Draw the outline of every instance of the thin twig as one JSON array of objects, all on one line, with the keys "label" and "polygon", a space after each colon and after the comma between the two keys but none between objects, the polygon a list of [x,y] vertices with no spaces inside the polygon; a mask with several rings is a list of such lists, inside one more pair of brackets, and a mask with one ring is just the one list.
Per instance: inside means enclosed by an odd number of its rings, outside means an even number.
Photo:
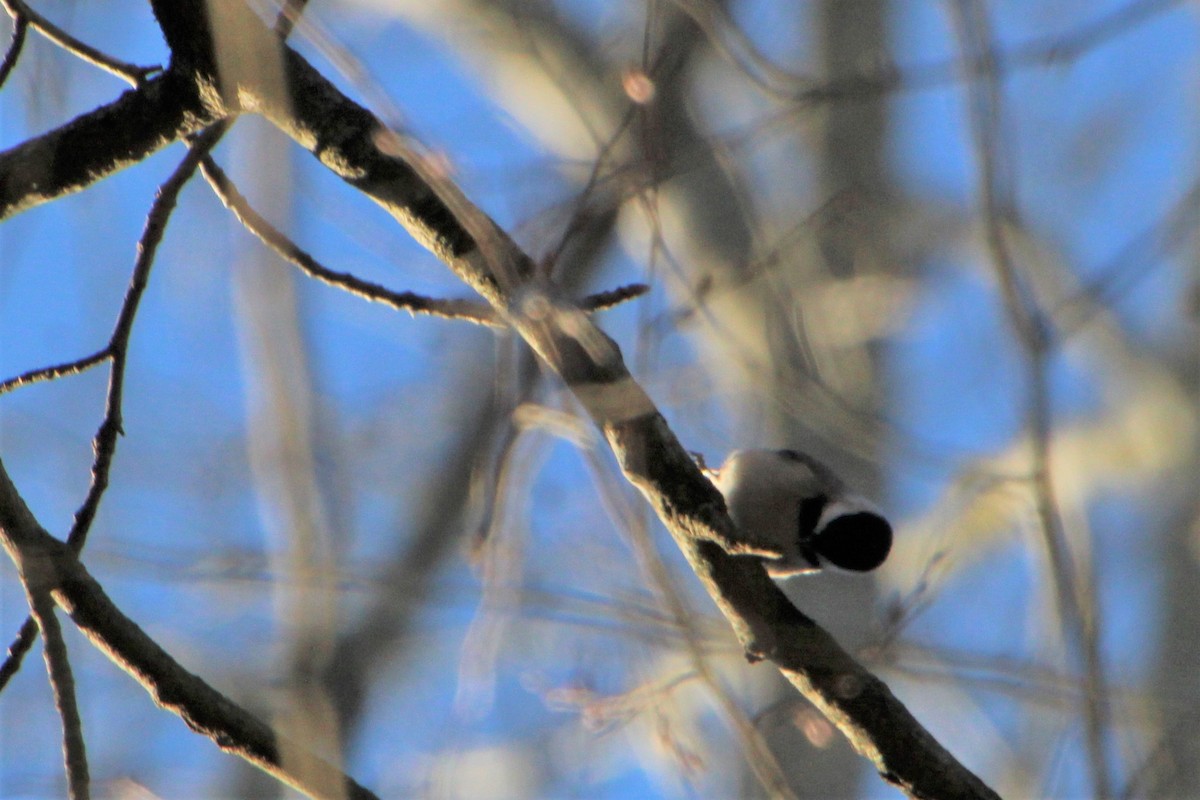
[{"label": "thin twig", "polygon": [[1038,518],[1048,556],[1064,634],[1082,663],[1084,687],[1082,707],[1088,763],[1094,796],[1101,798],[1111,797],[1112,787],[1105,743],[1109,726],[1106,683],[1099,642],[1098,610],[1091,579],[1080,580],[1067,543],[1052,473],[1051,418],[1048,364],[1051,348],[1050,324],[1028,287],[1023,284],[1004,233],[1007,221],[1015,217],[1015,201],[1002,166],[1001,95],[989,22],[980,0],[950,0],[949,5],[960,39],[964,60],[982,68],[971,71],[983,79],[971,85],[970,120],[980,171],[978,194],[983,213],[988,249],[1009,318],[1026,359],[1029,394],[1026,416],[1032,447],[1032,477]]},{"label": "thin twig", "polygon": [[5,660],[0,665],[0,692],[2,692],[8,683],[19,671],[24,658],[36,640],[38,631],[38,626],[32,617],[27,617],[6,652]]},{"label": "thin twig", "polygon": [[110,357],[110,347],[106,347],[89,356],[73,361],[47,367],[31,370],[0,382],[0,395],[12,390],[37,383],[56,379],[81,373],[101,363]]},{"label": "thin twig", "polygon": [[[118,435],[122,434],[122,403],[127,352],[133,325],[157,252],[180,192],[231,126],[232,121],[224,120],[211,126],[188,142],[189,151],[166,181],[160,186],[146,219],[137,247],[137,256],[128,287],[111,336],[105,348],[89,357],[65,364],[31,371],[0,383],[0,394],[23,385],[78,373],[108,358],[112,363],[104,418],[93,440],[94,457],[91,482],[85,499],[77,511],[67,541],[77,552],[81,550],[103,494],[107,487]],[[283,38],[290,32],[293,22],[303,10],[307,0],[290,0],[277,18],[276,29]],[[26,6],[22,0],[1,0],[10,14],[26,16],[39,31],[44,26],[69,38]],[[4,674],[7,663],[0,668],[0,674]]]},{"label": "thin twig", "polygon": [[190,150],[171,175],[160,187],[149,212],[137,248],[137,257],[124,300],[108,345],[112,363],[104,418],[93,440],[94,457],[91,482],[85,499],[77,511],[67,541],[77,552],[81,550],[103,494],[107,487],[118,436],[122,433],[122,404],[127,352],[133,324],[161,241],[181,190],[197,169],[204,153],[199,149]]},{"label": "thin twig", "polygon": [[[137,249],[137,256],[129,285],[108,344],[99,352],[79,361],[31,372],[0,384],[0,393],[28,383],[77,373],[108,358],[112,360],[104,417],[93,439],[94,457],[89,488],[76,513],[66,541],[76,553],[81,552],[103,495],[107,488],[118,437],[122,432],[122,406],[127,350],[134,320],[147,283],[156,252],[181,189],[195,172],[204,151],[198,147],[189,152],[168,179],[162,184],[148,214]],[[17,672],[35,637],[37,629],[28,618],[23,624],[0,667],[0,692]]]},{"label": "thin twig", "polygon": [[[500,329],[507,326],[491,307],[482,302],[460,299],[445,299],[433,298],[411,292],[398,292],[348,273],[334,270],[322,264],[257,212],[228,176],[209,155],[201,161],[202,174],[222,202],[246,229],[284,260],[294,265],[311,278],[367,300],[384,304],[398,310],[470,322]],[[642,295],[649,290],[648,286],[636,283],[584,297],[578,305],[587,312],[606,309]]]},{"label": "thin twig", "polygon": [[578,301],[578,306],[585,311],[595,311],[610,308],[647,293],[650,289],[649,285],[640,283],[633,283],[610,290],[588,295]]},{"label": "thin twig", "polygon": [[19,16],[26,18],[31,26],[49,40],[81,59],[127,82],[135,89],[140,88],[148,77],[162,70],[161,66],[143,67],[116,59],[90,46],[66,32],[31,8],[22,0],[0,0],[9,14],[15,18]]},{"label": "thin twig", "polygon": [[1057,324],[1060,338],[1064,339],[1076,333],[1109,304],[1130,291],[1135,282],[1144,280],[1156,265],[1164,263],[1186,242],[1194,236],[1200,216],[1200,182],[1195,182],[1163,215],[1121,246],[1116,253],[1091,272],[1094,276],[1089,278],[1079,290],[1059,301],[1050,311]]},{"label": "thin twig", "polygon": [[382,286],[347,273],[335,271],[323,265],[258,213],[211,157],[207,156],[201,162],[202,173],[219,198],[245,228],[284,260],[296,266],[310,277],[364,299],[385,304],[399,310],[463,320],[485,325],[496,326],[500,324],[491,308],[481,303],[463,300],[440,300],[409,292],[395,292]]},{"label": "thin twig", "polygon": [[1080,57],[1111,40],[1132,30],[1172,7],[1182,4],[1182,0],[1135,0],[1091,19],[1064,33],[1044,36],[1015,46],[1002,57],[1002,63],[1010,63],[1015,66],[1064,64]]},{"label": "thin twig", "polygon": [[[88,493],[76,514],[67,541],[77,554],[83,549],[87,534],[107,485],[117,439],[121,432],[121,409],[127,350],[135,316],[153,264],[155,254],[181,190],[194,173],[201,159],[208,156],[231,126],[232,121],[224,120],[211,126],[189,142],[190,151],[159,190],[148,214],[138,246],[134,270],[113,331],[105,348],[91,355],[75,361],[29,371],[0,383],[0,394],[35,383],[78,374],[110,358],[113,362],[106,399],[105,416],[93,440],[94,460]],[[160,68],[141,68],[113,60],[77,41],[29,8],[20,0],[0,0],[15,21],[13,42],[0,69],[1,86],[24,43],[25,29],[31,24],[49,38],[84,58],[130,81],[137,89],[145,77]],[[39,625],[31,615],[23,623],[0,664],[0,693],[18,671],[37,637]],[[282,38],[286,37],[308,0],[288,0],[276,21],[276,30]],[[86,778],[86,758],[83,763]]]},{"label": "thin twig", "polygon": [[13,15],[13,31],[9,47],[0,66],[0,88],[2,88],[9,75],[15,66],[23,49],[26,38],[27,29],[29,24],[29,18],[24,14],[19,12]]},{"label": "thin twig", "polygon": [[63,752],[68,784],[69,797],[73,800],[89,800],[90,786],[86,749],[76,697],[75,684],[61,628],[56,616],[54,603],[48,588],[30,576],[23,575],[32,614],[42,634],[47,671],[63,730]]}]

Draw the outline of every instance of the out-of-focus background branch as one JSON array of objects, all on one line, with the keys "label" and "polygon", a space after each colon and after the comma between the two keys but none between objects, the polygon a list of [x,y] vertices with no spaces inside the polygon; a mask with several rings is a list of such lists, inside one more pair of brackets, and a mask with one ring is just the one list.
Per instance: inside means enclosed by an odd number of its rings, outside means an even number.
[{"label": "out-of-focus background branch", "polygon": [[[1196,266],[1195,72],[1200,43],[1192,8],[1167,0],[1079,3],[706,2],[650,3],[341,0],[307,7],[291,41],[415,142],[577,297],[637,281],[654,286],[649,296],[597,315],[686,444],[715,462],[735,446],[793,446],[821,456],[898,521],[894,556],[874,579],[821,575],[785,584],[795,601],[879,673],[931,731],[1004,796],[1181,796],[1196,783],[1195,586],[1200,535],[1196,502],[1200,279]],[[767,668],[750,666],[662,532],[643,520],[579,410],[508,333],[406,315],[290,273],[197,180],[184,191],[145,295],[127,357],[122,440],[84,559],[110,593],[176,657],[384,796],[755,796],[776,774],[800,797],[892,797],[826,720]],[[97,352],[109,338],[149,197],[182,156],[178,147],[0,225],[0,380]],[[423,297],[463,297],[462,288],[375,208],[259,120],[241,119],[214,155],[263,217],[330,269]],[[13,147],[117,97],[168,58],[144,5],[59,2],[4,4],[16,17],[0,100],[0,148]],[[95,795],[273,795],[277,786],[237,767],[154,707],[65,629]],[[91,437],[104,412],[105,378],[95,370],[7,390],[0,399],[0,454],[40,521],[62,533],[88,487]],[[0,696],[0,787],[7,797],[61,794],[60,731],[44,676],[27,666]],[[1074,572],[1082,624],[1094,623],[1092,668],[1060,606],[1064,563]],[[0,581],[0,636],[9,636],[28,613],[22,590],[7,566]],[[1013,330],[1013,297],[1046,323],[1036,351]],[[1064,560],[1046,558],[1045,486],[1052,486]],[[1044,424],[1029,424],[1032,401],[1044,404]],[[1002,114],[978,116],[982,93]],[[1002,174],[1002,194],[981,189]]]}]

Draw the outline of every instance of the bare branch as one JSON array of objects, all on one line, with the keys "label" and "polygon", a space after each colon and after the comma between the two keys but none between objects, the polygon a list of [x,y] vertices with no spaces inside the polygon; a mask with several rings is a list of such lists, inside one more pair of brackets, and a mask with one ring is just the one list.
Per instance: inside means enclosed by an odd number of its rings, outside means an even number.
[{"label": "bare branch", "polygon": [[[77,553],[81,552],[89,529],[107,485],[118,436],[122,433],[121,411],[127,351],[133,323],[160,242],[181,190],[191,178],[200,162],[206,159],[233,123],[229,120],[222,120],[204,131],[189,143],[189,153],[160,188],[148,214],[137,248],[134,270],[113,331],[105,348],[92,355],[76,361],[30,371],[0,383],[0,394],[25,385],[80,373],[108,359],[112,360],[105,415],[93,441],[94,458],[89,489],[75,517],[67,542]],[[0,693],[19,669],[36,636],[37,630],[32,618],[27,618],[9,648],[5,660],[0,666]],[[302,12],[306,0],[292,0],[277,21],[277,28],[284,37],[291,26],[287,13],[294,18]]]},{"label": "bare branch", "polygon": [[[181,68],[144,81],[138,90],[56,129],[0,154],[0,219],[82,189],[112,173],[133,164],[175,140],[205,127],[228,113],[218,105],[202,102],[193,77]],[[1021,45],[1009,56],[999,58],[999,67],[1036,65],[1078,55],[1178,4],[1180,0],[1139,0],[1061,37]],[[823,103],[887,92],[898,88],[917,89],[954,80],[959,68],[956,61],[898,69],[889,67],[820,85],[806,83],[804,89],[789,89],[787,95],[801,104]],[[204,17],[204,3],[181,2],[156,8],[156,14],[167,22],[164,32],[176,57],[195,58],[207,40],[207,28],[188,17]]]},{"label": "bare branch", "polygon": [[[134,320],[160,243],[180,192],[197,168],[205,150],[198,147],[190,151],[160,188],[149,213],[137,249],[137,255],[127,291],[108,343],[104,349],[84,359],[23,374],[0,384],[0,393],[27,384],[78,373],[107,359],[112,361],[103,419],[93,439],[94,455],[88,492],[76,512],[67,543],[77,553],[81,552],[103,495],[107,488],[118,437],[122,432],[122,408],[127,350]],[[36,631],[28,618],[18,633],[0,670],[0,692],[20,667],[24,656],[28,651]],[[215,137],[208,140],[215,145]]]},{"label": "bare branch", "polygon": [[19,671],[24,658],[37,638],[38,630],[37,624],[32,617],[27,617],[14,639],[7,649],[5,660],[0,666],[0,693],[4,690],[8,683]]},{"label": "bare branch", "polygon": [[[435,305],[454,316],[489,325],[512,325],[548,365],[556,369],[609,440],[626,476],[651,502],[753,658],[768,658],[834,721],[885,776],[915,796],[990,796],[989,790],[939,746],[877,680],[858,665],[812,621],[787,603],[754,560],[730,557],[730,529],[720,499],[688,459],[652,402],[632,379],[617,346],[580,312],[640,294],[642,287],[618,289],[573,304],[544,279],[544,271],[446,178],[415,144],[387,130],[377,118],[343,98],[295,53],[284,51],[292,109],[250,85],[245,110],[260,111],[353,186],[374,198],[488,302],[444,301],[391,291],[324,267],[276,229],[245,223],[273,247],[318,279],[368,298],[428,314]],[[1097,794],[1108,794],[1102,752],[1107,724],[1094,604],[1085,578],[1074,578],[1052,481],[1046,360],[1051,350],[1049,320],[1024,282],[1003,231],[1015,211],[996,160],[1003,152],[994,131],[997,96],[976,102],[977,142],[991,164],[980,164],[989,245],[1017,336],[1028,355],[1032,393],[1027,416],[1035,444],[1033,482],[1065,620],[1078,615],[1087,686],[1084,712]],[[39,175],[29,178],[14,150],[0,155],[0,215],[7,215],[77,189],[146,154],[113,156],[113,148],[79,147],[102,166],[95,174],[70,163],[59,181],[57,132],[43,137]],[[1142,0],[1123,9],[1131,12],[1054,50],[1044,47],[1037,55],[1044,64],[1097,43],[1172,3]],[[184,1],[173,11],[164,2],[154,4],[171,44],[197,63],[210,43],[185,46],[191,16],[204,3]],[[966,47],[966,71],[994,84],[1000,71],[1034,55],[1032,50],[998,54],[984,36],[983,47]],[[851,96],[854,90],[884,91],[910,78],[883,67],[873,72],[875,83],[804,88],[793,100],[827,101]],[[89,359],[27,373],[0,383],[0,391],[86,369],[113,354],[102,351]],[[112,458],[100,452],[101,433],[114,444],[120,428],[120,386],[111,386],[104,427],[97,435],[97,469]],[[183,98],[194,91],[198,73],[181,73],[146,82],[147,96],[173,82]],[[104,490],[96,475],[81,514],[95,493],[90,515]],[[170,136],[197,129],[181,115]],[[955,79],[945,63],[925,77]],[[945,776],[931,776],[931,763],[948,770]],[[129,134],[141,149],[151,139]],[[88,522],[77,517],[76,528],[86,533]],[[205,110],[209,122],[219,114]]]},{"label": "bare branch", "polygon": [[128,63],[107,55],[72,36],[45,18],[21,0],[0,0],[9,14],[15,18],[25,18],[33,28],[54,43],[81,59],[127,82],[135,89],[140,88],[149,76],[162,70],[161,66],[143,67]]},{"label": "bare branch", "polygon": [[577,303],[583,311],[604,310],[641,296],[649,291],[650,287],[646,284],[638,283],[633,283],[610,290],[586,296]]},{"label": "bare branch", "polygon": [[216,121],[220,116],[202,101],[196,83],[169,70],[136,90],[125,91],[119,98],[60,127],[0,153],[0,220],[42,204],[79,191],[116,172],[138,162],[187,134],[195,132]]},{"label": "bare branch", "polygon": [[[288,785],[311,796],[363,800],[375,800],[375,795],[316,755],[305,758],[306,776],[313,767],[322,770],[322,780],[310,785],[281,761],[281,740],[272,729],[180,665],[111,601],[81,563],[71,548],[45,531],[29,511],[0,461],[0,541],[21,572],[27,571],[35,562],[53,573],[52,597],[101,651],[142,685],[158,705],[178,715],[193,730],[211,739],[221,750],[237,755]],[[336,784],[342,791],[322,794],[319,788]],[[288,752],[304,752],[298,744],[290,741],[287,745]]]},{"label": "bare branch", "polygon": [[222,202],[249,231],[284,260],[296,266],[310,277],[364,299],[385,304],[399,310],[463,320],[496,327],[500,325],[491,309],[484,304],[462,300],[440,300],[409,292],[396,292],[348,273],[335,271],[323,265],[291,240],[256,211],[212,158],[206,155],[201,164],[203,175]]},{"label": "bare branch", "polygon": [[[506,327],[501,318],[487,305],[477,301],[433,298],[411,292],[398,292],[347,273],[336,271],[323,265],[255,210],[211,157],[204,157],[201,166],[204,176],[223,203],[249,231],[280,257],[296,266],[310,277],[364,299],[385,304],[395,309],[500,328]],[[632,284],[585,297],[580,302],[580,307],[587,311],[607,309],[642,295],[650,289],[645,284]]]},{"label": "bare branch", "polygon": [[180,191],[196,170],[203,155],[202,150],[196,149],[188,152],[172,174],[160,187],[149,212],[137,248],[137,255],[125,297],[107,348],[112,361],[104,418],[93,440],[94,459],[90,486],[83,502],[75,514],[74,523],[67,540],[76,553],[81,550],[101,499],[108,485],[109,474],[116,448],[117,437],[122,433],[122,406],[127,352],[133,324],[156,254]]},{"label": "bare branch", "polygon": [[79,374],[107,360],[110,355],[108,346],[89,356],[73,361],[47,367],[31,370],[0,382],[0,395],[15,389],[42,382]]},{"label": "bare branch", "polygon": [[40,585],[43,581],[28,574],[23,574],[32,616],[36,621],[44,642],[44,654],[50,682],[63,729],[63,749],[70,800],[87,800],[90,795],[90,784],[85,745],[75,692],[75,685],[61,629],[56,616],[54,604],[47,586]]},{"label": "bare branch", "polygon": [[26,15],[19,13],[13,16],[13,31],[9,47],[0,63],[0,88],[3,86],[17,62],[23,49],[29,24],[29,19]]}]

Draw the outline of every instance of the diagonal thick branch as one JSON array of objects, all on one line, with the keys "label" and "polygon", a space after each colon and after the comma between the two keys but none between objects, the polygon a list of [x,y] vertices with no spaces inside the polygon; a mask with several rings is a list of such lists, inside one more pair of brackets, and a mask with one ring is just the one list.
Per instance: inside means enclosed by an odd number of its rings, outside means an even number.
[{"label": "diagonal thick branch", "polygon": [[[617,345],[537,275],[532,259],[409,143],[347,97],[295,52],[284,48],[281,59],[288,84],[285,95],[257,85],[251,72],[221,78],[223,96],[240,98],[242,109],[261,113],[344,180],[376,201],[497,311],[564,380],[608,440],[626,478],[646,496],[735,632],[752,660],[768,659],[874,763],[882,777],[914,797],[996,797],[992,791],[950,755],[912,716],[885,685],[850,657],[830,635],[794,607],[771,581],[758,560],[732,555],[733,530],[721,497],[680,444],[653,403],[628,372]],[[188,48],[202,76],[217,74],[197,45],[208,33],[207,22],[197,23],[180,4],[155,2],[155,11],[172,47]],[[244,48],[257,20],[231,6],[221,14],[238,20]],[[272,48],[279,44],[261,23],[257,47]]]}]

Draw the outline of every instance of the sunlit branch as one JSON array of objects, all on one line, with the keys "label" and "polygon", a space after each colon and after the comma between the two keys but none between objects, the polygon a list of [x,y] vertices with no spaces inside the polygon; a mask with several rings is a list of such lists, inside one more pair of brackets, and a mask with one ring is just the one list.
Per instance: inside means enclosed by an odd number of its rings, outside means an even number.
[{"label": "sunlit branch", "polygon": [[29,18],[20,12],[13,16],[13,31],[9,46],[0,65],[0,87],[1,89],[17,63],[26,40],[26,35],[29,24]]},{"label": "sunlit branch", "polygon": [[348,273],[335,271],[325,266],[296,244],[255,210],[211,157],[206,156],[201,164],[204,176],[222,202],[246,229],[284,260],[296,266],[310,277],[364,299],[388,305],[395,309],[494,326],[502,325],[489,307],[475,301],[436,299],[410,292],[396,292]]},{"label": "sunlit branch", "polygon": [[[162,186],[148,214],[129,285],[108,344],[98,353],[78,361],[34,371],[5,382],[0,387],[3,391],[30,383],[78,373],[105,360],[112,360],[104,416],[93,440],[94,457],[89,488],[75,516],[67,541],[77,553],[82,550],[90,527],[107,486],[118,437],[122,432],[121,412],[127,351],[134,319],[160,242],[179,193],[198,166],[201,151],[192,150]],[[38,629],[28,618],[21,627],[0,667],[0,692],[19,668],[31,645]]]},{"label": "sunlit branch", "polygon": [[0,394],[41,382],[55,380],[60,378],[79,374],[107,360],[110,356],[110,349],[107,347],[89,356],[70,362],[31,370],[0,382]]},{"label": "sunlit branch", "polygon": [[[94,355],[79,361],[35,371],[7,381],[0,387],[3,391],[29,383],[77,373],[104,360],[112,360],[104,416],[92,442],[94,456],[89,487],[84,499],[74,515],[74,522],[66,541],[76,553],[81,551],[108,484],[118,438],[122,433],[122,406],[127,353],[134,320],[147,283],[157,250],[180,192],[200,164],[201,151],[191,150],[160,188],[148,214],[137,249],[137,255],[127,291],[107,346]],[[0,667],[0,692],[18,670],[37,630],[28,618],[23,624]]]},{"label": "sunlit branch", "polygon": [[25,141],[0,154],[0,220],[67,195],[81,191],[107,176],[134,164],[187,134],[200,130],[224,116],[224,110],[212,107],[200,94],[199,87],[179,74],[169,71],[147,81],[139,89],[127,91],[115,100],[86,113],[55,129]]},{"label": "sunlit branch", "polygon": [[31,26],[50,41],[81,59],[127,82],[135,89],[140,88],[148,77],[162,70],[159,66],[143,67],[125,62],[103,53],[69,34],[48,20],[26,4],[23,0],[0,0],[9,14],[15,18],[27,19]]},{"label": "sunlit branch", "polygon": [[[396,309],[499,328],[506,327],[506,323],[486,304],[470,300],[433,298],[411,292],[398,292],[347,273],[334,270],[322,264],[268,221],[252,207],[221,168],[209,157],[205,157],[201,166],[204,176],[223,203],[248,230],[281,258],[297,267],[309,277],[367,300],[384,304]],[[645,284],[632,284],[615,289],[590,295],[580,300],[580,307],[586,310],[602,310],[638,297],[650,289]]]},{"label": "sunlit branch", "polygon": [[[142,685],[159,706],[179,716],[193,730],[211,739],[218,747],[244,759],[288,785],[311,796],[342,800],[375,800],[376,796],[314,753],[304,759],[305,775],[300,775],[281,759],[281,752],[306,752],[302,745],[292,742],[283,747],[275,731],[180,665],[112,602],[69,546],[50,535],[33,516],[0,462],[0,542],[23,575],[34,569],[49,570],[48,589],[57,603],[100,651]],[[322,792],[321,787],[336,785],[340,792]],[[310,784],[305,776],[317,776]]]},{"label": "sunlit branch", "polygon": [[[55,606],[50,594],[50,586],[43,584],[42,576],[22,574],[31,610],[31,618],[35,620],[43,638],[45,659],[50,683],[63,730],[63,752],[68,784],[68,793],[71,800],[86,800],[90,795],[90,785],[85,743],[76,697],[75,684],[61,628],[55,614]],[[39,565],[43,570],[50,565]]]}]

